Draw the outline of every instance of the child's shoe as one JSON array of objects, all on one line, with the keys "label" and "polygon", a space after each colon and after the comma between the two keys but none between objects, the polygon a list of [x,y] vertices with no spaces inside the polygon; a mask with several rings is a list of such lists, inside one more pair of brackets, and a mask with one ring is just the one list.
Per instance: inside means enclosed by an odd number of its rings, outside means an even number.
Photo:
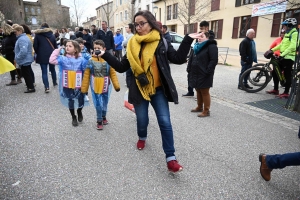
[{"label": "child's shoe", "polygon": [[103,121],[98,121],[97,124],[97,130],[103,130]]},{"label": "child's shoe", "polygon": [[143,150],[145,146],[145,140],[138,140],[137,145],[137,149],[139,150]]},{"label": "child's shoe", "polygon": [[103,117],[103,125],[107,125],[108,123],[108,119],[107,121],[106,117]]},{"label": "child's shoe", "polygon": [[74,126],[78,126],[78,123],[76,115],[75,115],[73,116],[72,117],[72,125]]},{"label": "child's shoe", "polygon": [[168,162],[167,163],[168,170],[174,173],[179,172],[183,170],[183,168],[180,164],[179,165],[177,160],[176,160],[172,160]]}]

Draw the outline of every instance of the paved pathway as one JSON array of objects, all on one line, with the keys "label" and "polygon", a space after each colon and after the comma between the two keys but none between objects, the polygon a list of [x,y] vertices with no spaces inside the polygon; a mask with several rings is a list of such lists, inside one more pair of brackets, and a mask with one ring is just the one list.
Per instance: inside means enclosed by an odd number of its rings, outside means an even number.
[{"label": "paved pathway", "polygon": [[[149,135],[146,148],[142,151],[136,150],[135,145],[137,140],[134,114],[123,107],[123,96],[126,90],[124,86],[119,93],[113,92],[110,100],[108,117],[109,125],[105,126],[103,131],[96,130],[95,110],[92,105],[83,109],[84,122],[76,128],[72,127],[69,111],[60,104],[56,87],[48,94],[44,93],[39,65],[34,67],[37,83],[37,92],[33,94],[24,94],[25,84],[9,87],[4,86],[9,80],[9,74],[0,75],[0,199],[147,199],[285,199],[300,199],[299,167],[292,167],[273,171],[271,182],[266,182],[260,177],[258,157],[259,152],[272,153],[299,152],[299,141],[297,134],[299,122],[246,105],[247,102],[274,98],[262,92],[255,94],[249,94],[237,89],[237,79],[239,67],[220,66],[216,68],[214,87],[211,91],[212,98],[211,117],[200,119],[189,110],[197,105],[194,99],[179,97],[179,105],[170,104],[177,158],[184,167],[184,171],[175,176],[167,172],[161,145],[161,138],[153,110],[150,109]],[[172,73],[177,86],[179,95],[186,92],[186,65],[172,65]],[[123,87],[125,77],[119,73],[119,79]]]}]

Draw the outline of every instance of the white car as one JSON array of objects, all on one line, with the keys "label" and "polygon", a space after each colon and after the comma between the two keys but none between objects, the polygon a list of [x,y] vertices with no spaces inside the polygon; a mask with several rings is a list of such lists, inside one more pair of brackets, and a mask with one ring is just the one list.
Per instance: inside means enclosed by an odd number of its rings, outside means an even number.
[{"label": "white car", "polygon": [[174,49],[177,50],[178,50],[179,47],[183,39],[183,36],[181,36],[174,32],[169,32],[171,37],[171,43]]}]

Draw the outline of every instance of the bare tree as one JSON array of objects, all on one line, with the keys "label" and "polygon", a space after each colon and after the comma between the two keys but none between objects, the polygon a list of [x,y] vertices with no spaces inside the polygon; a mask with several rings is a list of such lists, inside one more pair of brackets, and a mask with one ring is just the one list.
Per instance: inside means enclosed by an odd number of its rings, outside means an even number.
[{"label": "bare tree", "polygon": [[113,9],[113,1],[111,0],[101,0],[103,1],[99,1],[101,2],[101,6],[99,7],[101,7],[100,12],[101,12],[101,16],[103,19],[103,20],[107,22],[108,27],[110,27],[110,20],[114,18],[113,17],[116,11],[116,9]]},{"label": "bare tree", "polygon": [[[178,3],[177,4],[178,8],[178,18],[181,23],[185,25],[187,25],[187,32],[191,32],[190,27],[191,29],[191,24],[201,21],[209,16],[211,12],[210,13],[211,4],[215,1],[213,0],[204,1],[202,0],[183,0],[179,1],[173,0],[174,4]],[[166,10],[167,18],[171,18],[173,16],[168,16],[168,10]],[[174,12],[173,11],[169,12],[174,14]]]},{"label": "bare tree", "polygon": [[87,1],[83,0],[69,0],[71,9],[74,14],[75,19],[76,23],[76,26],[79,26],[80,21],[83,16],[84,12],[86,12]]}]

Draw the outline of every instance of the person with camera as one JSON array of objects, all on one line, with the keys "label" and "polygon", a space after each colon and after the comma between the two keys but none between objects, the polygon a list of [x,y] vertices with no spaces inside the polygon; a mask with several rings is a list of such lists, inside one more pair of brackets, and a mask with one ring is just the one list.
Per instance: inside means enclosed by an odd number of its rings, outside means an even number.
[{"label": "person with camera", "polygon": [[275,73],[275,70],[272,71],[272,75],[274,84],[274,89],[269,91],[266,91],[267,93],[277,95],[277,97],[282,98],[288,98],[289,96],[289,90],[291,86],[292,78],[292,69],[295,59],[297,44],[298,32],[296,28],[297,24],[297,20],[294,18],[289,18],[282,22],[283,28],[285,30],[285,34],[280,44],[265,53],[265,55],[269,55],[278,50],[280,50],[280,57],[279,55],[278,59],[280,62],[280,68],[284,71],[284,75],[286,80],[284,92],[281,94],[279,94],[279,88],[278,90],[279,83],[279,79]]},{"label": "person with camera", "polygon": [[177,51],[173,47],[170,42],[165,41],[160,28],[153,14],[147,10],[136,12],[134,19],[134,25],[137,33],[128,41],[126,56],[125,54],[120,62],[113,56],[106,52],[102,52],[100,55],[105,61],[121,74],[131,68],[133,72],[129,89],[128,102],[134,105],[136,115],[138,140],[136,145],[138,150],[144,150],[147,137],[147,129],[149,121],[148,108],[150,103],[154,109],[161,132],[163,149],[165,153],[168,170],[174,173],[181,171],[183,168],[178,162],[175,156],[174,139],[170,116],[169,106],[168,102],[173,102],[178,105],[178,95],[170,70],[169,61],[175,64],[181,64],[186,62],[186,58],[193,40],[199,37],[198,33],[186,35]]},{"label": "person with camera", "polygon": [[93,44],[94,46],[94,50],[92,56],[87,65],[85,69],[82,83],[81,92],[84,94],[88,93],[89,85],[91,86],[91,90],[93,102],[96,110],[97,118],[97,130],[103,130],[103,125],[107,125],[108,121],[106,117],[107,109],[111,87],[110,82],[112,82],[114,89],[118,92],[120,91],[120,87],[117,76],[115,70],[108,65],[99,55],[102,51],[105,52],[105,43],[101,40],[95,40]]}]

